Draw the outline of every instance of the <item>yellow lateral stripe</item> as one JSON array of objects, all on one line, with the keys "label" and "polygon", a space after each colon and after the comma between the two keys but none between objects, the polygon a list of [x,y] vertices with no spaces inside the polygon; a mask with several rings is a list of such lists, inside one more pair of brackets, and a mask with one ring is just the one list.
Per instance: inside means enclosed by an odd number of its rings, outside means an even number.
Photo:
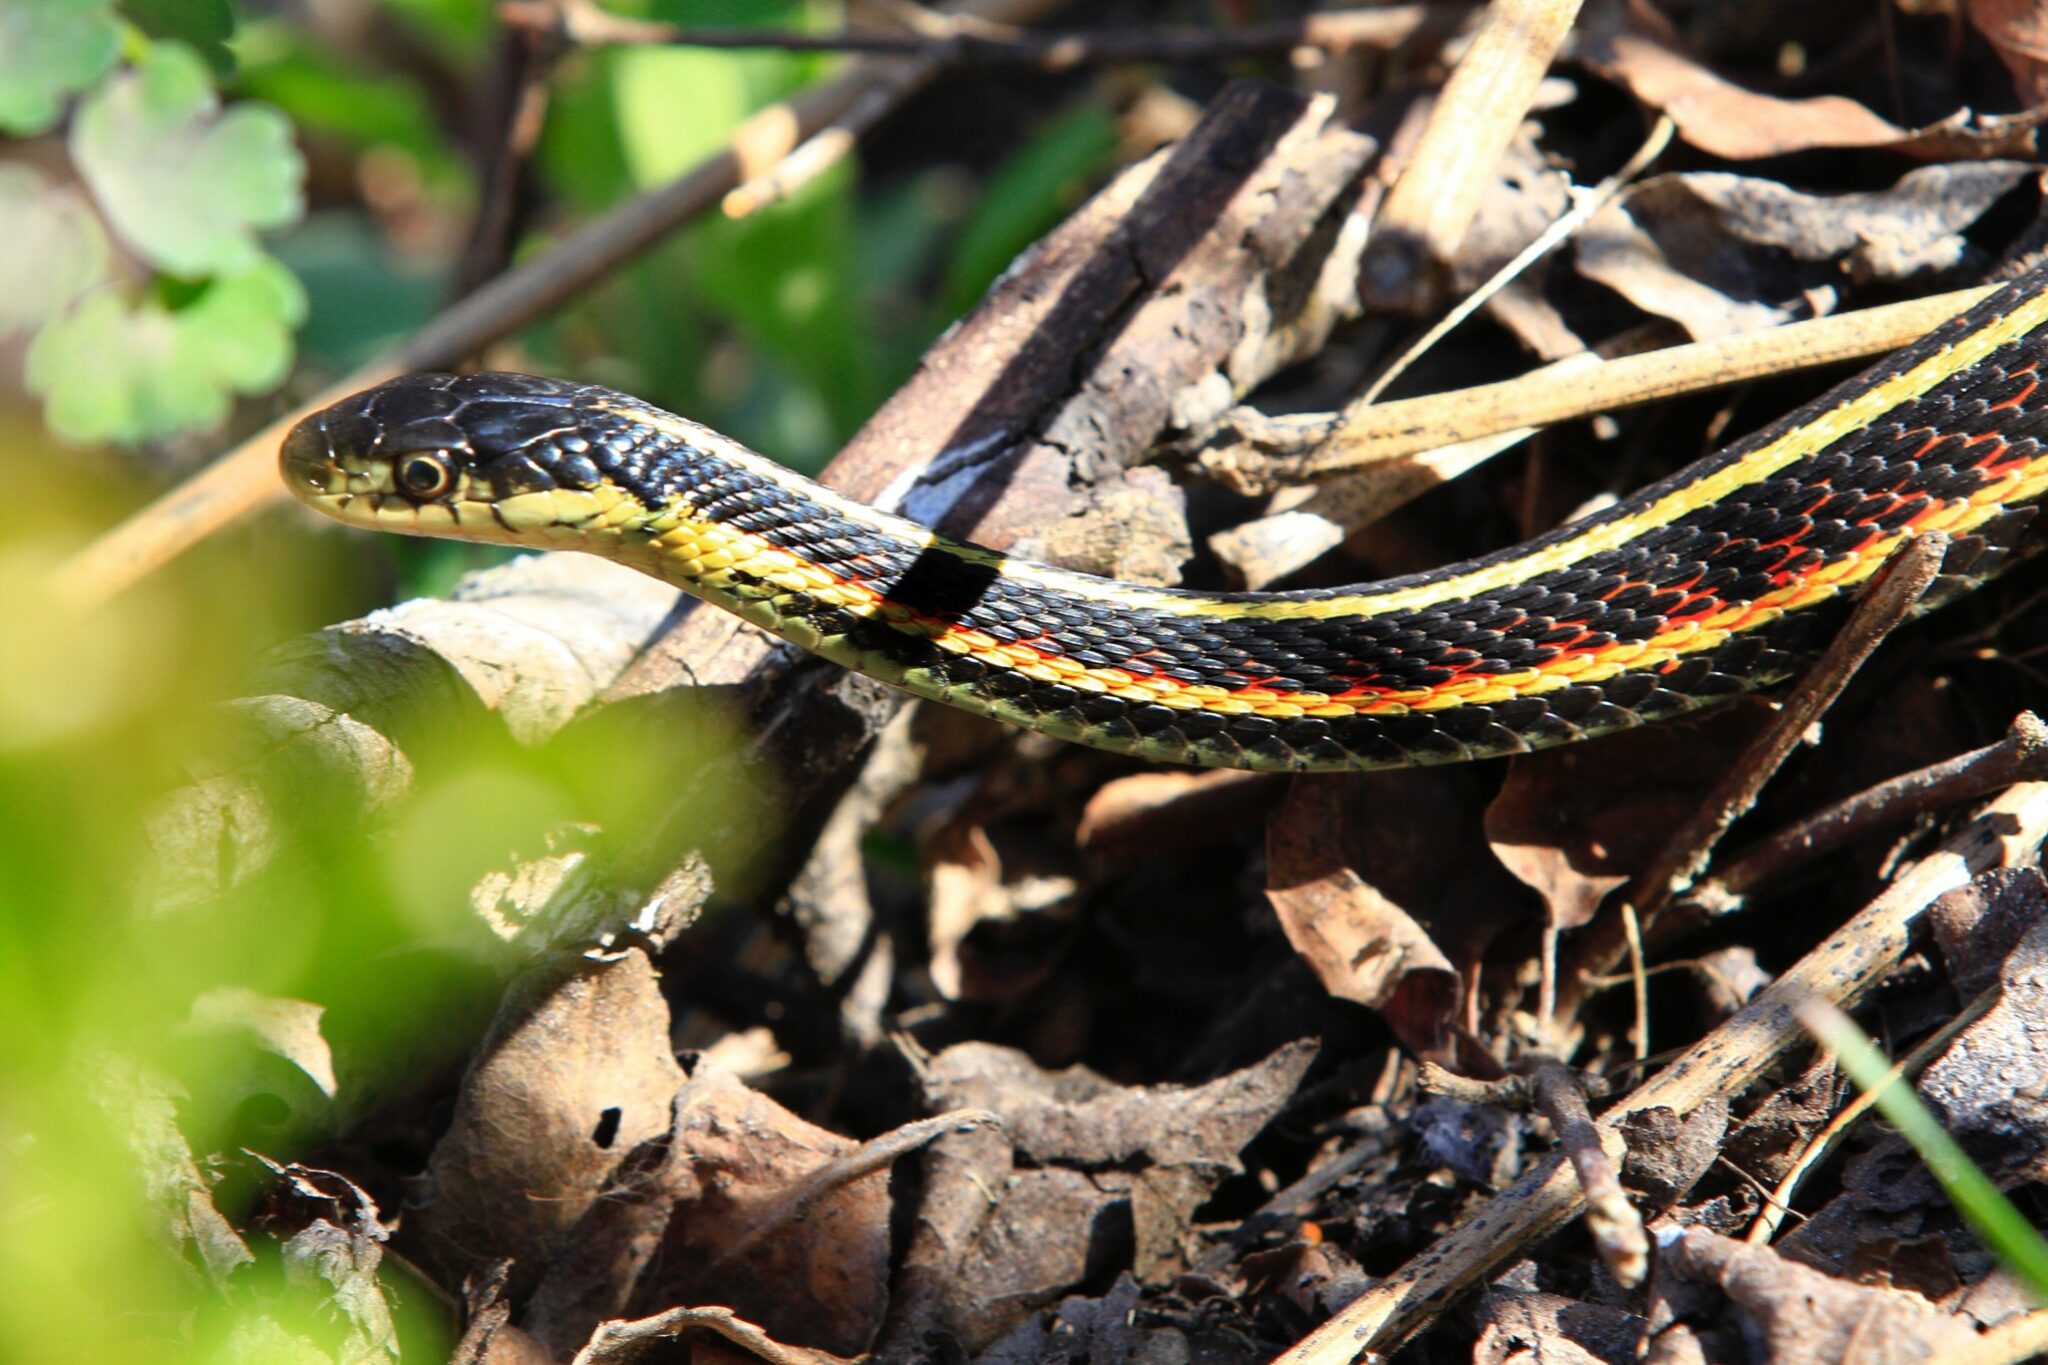
[{"label": "yellow lateral stripe", "polygon": [[[2013,308],[1912,367],[1854,395],[1726,467],[1671,492],[1636,515],[1592,526],[1579,536],[1482,568],[1387,592],[1364,591],[1311,601],[1253,600],[1147,589],[1010,557],[936,536],[928,528],[842,497],[819,485],[806,486],[809,496],[843,516],[921,549],[936,546],[971,562],[993,566],[1009,577],[1047,589],[1177,615],[1270,619],[1316,619],[1417,610],[1501,590],[1611,550],[1771,476],[1925,393],[2048,321],[2048,290],[2020,300]],[[784,485],[798,476],[706,428],[655,409],[634,408],[631,415]]]}]

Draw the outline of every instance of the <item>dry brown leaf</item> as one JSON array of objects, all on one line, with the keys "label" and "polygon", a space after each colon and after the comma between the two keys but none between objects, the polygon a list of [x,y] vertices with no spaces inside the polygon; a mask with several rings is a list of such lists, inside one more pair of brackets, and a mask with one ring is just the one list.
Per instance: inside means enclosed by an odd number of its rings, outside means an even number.
[{"label": "dry brown leaf", "polygon": [[1721,1154],[1737,1169],[1768,1187],[1783,1179],[1821,1130],[1833,1119],[1845,1084],[1831,1058],[1817,1058],[1797,1079],[1774,1090],[1725,1138]]},{"label": "dry brown leaf", "polygon": [[1482,1297],[1474,1317],[1479,1333],[1471,1355],[1475,1365],[1634,1365],[1643,1319],[1622,1310],[1537,1291],[1495,1288]]},{"label": "dry brown leaf", "polygon": [[[1616,4],[1588,5],[1580,26],[1578,56],[1595,71],[1627,88],[1641,103],[1670,115],[1681,137],[1700,150],[1731,161],[1755,160],[1818,148],[1888,148],[1932,159],[2030,155],[2036,116],[1979,117],[1966,108],[1919,130],[1901,128],[1854,100],[1831,94],[1790,100],[1753,91],[1724,78],[1681,51],[1642,21],[1643,7]],[[2002,0],[1975,0],[1989,8]]]},{"label": "dry brown leaf", "polygon": [[1964,11],[1972,24],[1986,37],[2011,72],[2021,104],[2034,107],[2048,101],[2048,13],[2037,0],[1965,0]]},{"label": "dry brown leaf", "polygon": [[531,978],[511,992],[463,1087],[453,1120],[429,1161],[422,1204],[409,1217],[407,1231],[452,1284],[499,1257],[513,1259],[512,1295],[520,1298],[548,1268],[589,1205],[604,1192],[621,1160],[637,1145],[669,1131],[671,1101],[684,1077],[669,1048],[669,1012],[650,962],[636,949],[603,963],[582,963],[566,977],[551,972]]},{"label": "dry brown leaf", "polygon": [[1929,919],[1955,992],[1964,999],[1973,998],[1996,981],[2007,956],[2032,926],[2048,914],[2048,880],[2037,867],[1997,870],[1938,899],[1929,911]]},{"label": "dry brown leaf", "polygon": [[896,1157],[963,1122],[987,1122],[987,1116],[950,1115],[903,1127],[863,1145],[809,1124],[698,1054],[674,1103],[674,1127],[630,1152],[603,1198],[591,1206],[528,1303],[522,1323],[560,1359],[592,1341],[599,1324],[627,1313],[656,1313],[668,1304],[707,1305],[729,1310],[794,1347],[847,1354],[865,1349],[885,1309],[890,1214],[889,1165]]},{"label": "dry brown leaf", "polygon": [[339,1173],[299,1164],[281,1165],[259,1158],[276,1179],[266,1192],[256,1223],[280,1242],[279,1253],[288,1280],[301,1285],[325,1282],[337,1329],[336,1359],[351,1363],[400,1358],[395,1324],[378,1272],[388,1234],[368,1193]]},{"label": "dry brown leaf", "polygon": [[503,1296],[509,1263],[501,1261],[468,1278],[462,1286],[464,1325],[462,1336],[449,1356],[448,1365],[555,1365],[555,1358],[534,1336],[511,1324],[513,1305]]},{"label": "dry brown leaf", "polygon": [[1458,1015],[1460,972],[1471,973],[1498,928],[1526,911],[1513,881],[1484,848],[1468,776],[1434,771],[1377,774],[1361,779],[1329,778],[1297,779],[1267,822],[1268,897],[1289,939],[1331,993],[1381,1010],[1406,1046],[1421,1056],[1448,1059]]},{"label": "dry brown leaf", "polygon": [[1789,1260],[1768,1248],[1753,1247],[1696,1227],[1676,1234],[1660,1247],[1651,1313],[1652,1328],[1660,1333],[1681,1320],[1717,1322],[1731,1312],[1758,1356],[1779,1365],[1922,1365],[1976,1341],[1977,1333],[1966,1319],[1939,1311],[1917,1295],[1841,1281]]},{"label": "dry brown leaf", "polygon": [[1021,1167],[1010,1141],[999,1131],[978,1130],[949,1136],[934,1144],[922,1159],[925,1192],[898,1278],[888,1328],[875,1353],[882,1359],[914,1358],[917,1345],[936,1332],[959,1341],[966,1350],[975,1351],[1017,1328],[1030,1313],[1129,1257],[1128,1192],[1113,1182],[1106,1187],[1084,1170],[1058,1165]]},{"label": "dry brown leaf", "polygon": [[1014,865],[1002,855],[988,828],[962,817],[948,826],[932,841],[928,876],[929,968],[934,986],[947,999],[989,1004],[1015,1002],[1044,984],[1058,964],[1057,939],[1063,919],[1058,913],[1071,902],[1079,886],[1073,875],[1032,856],[1042,850],[1006,843],[1004,848],[1017,854]]},{"label": "dry brown leaf", "polygon": [[1341,1249],[1321,1240],[1319,1229],[1311,1223],[1307,1235],[1294,1237],[1280,1246],[1244,1254],[1238,1266],[1244,1282],[1243,1298],[1254,1302],[1263,1301],[1288,1312],[1301,1329],[1326,1318],[1369,1284],[1369,1278]]},{"label": "dry brown leaf", "polygon": [[186,1080],[192,1092],[183,1106],[188,1135],[202,1150],[236,1144],[280,1150],[294,1149],[310,1139],[335,1132],[345,1121],[335,1055],[323,1030],[324,1007],[308,1001],[283,998],[240,987],[217,987],[194,998],[187,1021],[176,1030],[179,1044],[207,1053],[208,1065],[190,1071]]},{"label": "dry brown leaf", "polygon": [[[1478,288],[1572,209],[1574,192],[1570,176],[1545,156],[1536,138],[1537,124],[1525,122],[1492,172],[1477,216],[1450,264],[1450,289],[1453,297],[1463,297]],[[1540,270],[1532,269],[1510,280],[1486,299],[1485,312],[1513,334],[1529,352],[1547,363],[1586,350],[1586,345],[1543,294]]]},{"label": "dry brown leaf", "polygon": [[1230,770],[1145,772],[1112,780],[1097,790],[1085,806],[1074,835],[1079,848],[1092,855],[1117,859],[1207,847],[1250,826],[1281,793],[1284,783],[1273,775]]},{"label": "dry brown leaf", "polygon": [[1685,1196],[1721,1157],[1730,1108],[1725,1098],[1717,1096],[1682,1118],[1664,1106],[1631,1113],[1620,1125],[1627,1149],[1621,1175],[1649,1210],[1667,1208]]},{"label": "dry brown leaf", "polygon": [[861,1144],[808,1123],[701,1058],[675,1100],[675,1121],[659,1183],[668,1206],[667,1226],[656,1258],[634,1292],[633,1303],[643,1313],[669,1305],[723,1305],[785,1343],[854,1356],[867,1348],[881,1322],[887,1298],[890,1205],[887,1169],[860,1169],[834,1180],[834,1167]]},{"label": "dry brown leaf", "polygon": [[1406,1044],[1421,1057],[1440,1056],[1449,1045],[1448,1034],[1456,1015],[1459,983],[1456,971],[1426,932],[1404,910],[1345,867],[1326,867],[1319,875],[1299,880],[1285,851],[1268,856],[1277,871],[1267,895],[1289,941],[1331,994],[1386,1012]]},{"label": "dry brown leaf", "polygon": [[[236,1271],[256,1260],[240,1234],[214,1204],[212,1192],[217,1179],[202,1169],[178,1123],[179,1086],[171,1078],[123,1054],[105,1053],[93,1058],[85,1069],[85,1089],[91,1100],[108,1117],[111,1130],[124,1135],[147,1201],[142,1215],[150,1220],[160,1241],[197,1266],[214,1285],[224,1284]],[[16,1149],[23,1189],[34,1189],[30,1154]]]},{"label": "dry brown leaf", "polygon": [[841,1034],[849,1046],[863,1050],[881,1045],[886,1033],[885,1019],[896,969],[895,939],[885,919],[877,914],[866,840],[882,821],[885,809],[920,779],[926,754],[910,737],[911,720],[920,709],[908,708],[878,734],[857,783],[837,802],[775,910],[795,928],[807,967],[821,989],[837,1000]]},{"label": "dry brown leaf", "polygon": [[1605,31],[1589,26],[1579,54],[1595,71],[1627,88],[1642,104],[1670,115],[1683,139],[1701,150],[1731,161],[1755,160],[1818,147],[1871,147],[1897,145],[1912,135],[1852,99],[1830,95],[1785,100],[1740,87],[1647,33],[1612,27]]},{"label": "dry brown leaf", "polygon": [[1014,916],[1014,910],[1002,895],[1002,866],[984,828],[957,822],[934,841],[927,878],[929,969],[933,984],[943,998],[957,1000],[962,997],[963,977],[959,956],[960,945],[974,926],[986,918]]},{"label": "dry brown leaf", "polygon": [[[2003,1186],[2038,1182],[2048,1175],[2048,1039],[2040,1025],[2048,1015],[2048,920],[2037,919],[2006,957],[2000,973],[1998,1001],[1951,1043],[1947,1051],[1924,1072],[1917,1086],[1921,1096],[1992,1179]],[[2028,896],[2027,904],[2039,915],[2043,902]]]},{"label": "dry brown leaf", "polygon": [[1187,1339],[1173,1327],[1145,1330],[1134,1322],[1141,1286],[1125,1272],[1102,1297],[1069,1296],[1055,1308],[1036,1314],[978,1357],[975,1365],[1069,1365],[1074,1362],[1095,1362],[1187,1359]]},{"label": "dry brown leaf", "polygon": [[1603,898],[1639,871],[1725,770],[1729,759],[1754,735],[1770,714],[1768,706],[1752,701],[1719,711],[1698,724],[1631,731],[1585,745],[1568,746],[1513,759],[1501,790],[1485,811],[1485,829],[1495,857],[1544,899],[1552,926],[1563,931],[1589,923]]},{"label": "dry brown leaf", "polygon": [[980,1108],[1001,1115],[1003,1128],[955,1133],[934,1144],[924,1157],[925,1197],[901,1274],[889,1334],[876,1348],[885,1357],[937,1330],[952,1334],[971,1352],[993,1342],[1073,1287],[1129,1265],[1145,1280],[1178,1268],[1194,1211],[1224,1178],[1239,1171],[1238,1153],[1289,1100],[1317,1050],[1306,1040],[1280,1049],[1257,1064],[1200,1086],[1118,1086],[1081,1067],[1045,1072],[1019,1051],[981,1043],[962,1044],[924,1062],[919,1070],[928,1108]]}]

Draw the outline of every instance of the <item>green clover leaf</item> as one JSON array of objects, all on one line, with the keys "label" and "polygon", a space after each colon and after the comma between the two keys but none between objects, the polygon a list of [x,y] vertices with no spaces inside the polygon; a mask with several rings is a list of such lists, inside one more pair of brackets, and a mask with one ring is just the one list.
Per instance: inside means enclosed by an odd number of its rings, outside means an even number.
[{"label": "green clover leaf", "polygon": [[295,277],[271,257],[258,255],[245,272],[214,279],[181,307],[173,308],[152,297],[132,306],[116,289],[102,289],[44,328],[29,349],[25,371],[29,390],[44,396],[49,427],[68,440],[136,442],[221,423],[234,395],[265,391],[283,380],[291,364],[293,328],[303,319],[306,299]]},{"label": "green clover leaf", "polygon": [[245,272],[259,256],[255,230],[286,225],[300,214],[303,168],[288,121],[275,109],[243,103],[221,112],[203,61],[189,49],[174,43],[151,44],[135,68],[106,82],[82,104],[70,135],[73,156],[117,232],[141,255],[168,272],[186,278]]},{"label": "green clover leaf", "polygon": [[112,65],[119,48],[120,32],[105,0],[8,0],[0,6],[0,129],[25,136],[45,132],[57,122],[65,97],[90,85]]},{"label": "green clover leaf", "polygon": [[96,217],[77,191],[51,188],[40,174],[26,165],[0,164],[0,241],[8,245],[0,255],[0,341],[19,331],[31,331],[65,308],[75,298],[105,278],[110,248]]}]

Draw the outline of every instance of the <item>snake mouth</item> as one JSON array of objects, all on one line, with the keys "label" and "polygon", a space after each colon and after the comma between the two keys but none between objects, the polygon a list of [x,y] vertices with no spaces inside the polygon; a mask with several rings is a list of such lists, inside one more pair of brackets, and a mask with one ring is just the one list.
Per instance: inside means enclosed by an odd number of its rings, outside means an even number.
[{"label": "snake mouth", "polygon": [[[620,492],[607,486],[583,491],[546,486],[507,493],[451,464],[445,452],[413,451],[394,455],[352,448],[346,431],[329,428],[330,410],[308,416],[292,427],[279,447],[279,471],[286,488],[300,501],[331,518],[359,528],[400,534],[450,537],[528,547],[581,548],[591,536],[607,530],[619,516]],[[429,496],[422,490],[400,487],[400,466],[423,457],[436,463],[447,486]]]}]

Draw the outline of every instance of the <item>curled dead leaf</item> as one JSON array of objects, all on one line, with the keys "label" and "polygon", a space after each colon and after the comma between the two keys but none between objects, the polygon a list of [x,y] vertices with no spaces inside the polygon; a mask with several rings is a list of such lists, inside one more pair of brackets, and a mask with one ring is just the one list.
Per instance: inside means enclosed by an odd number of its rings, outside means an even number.
[{"label": "curled dead leaf", "polygon": [[553,970],[537,973],[510,992],[493,1029],[464,1082],[453,1120],[429,1161],[423,1201],[407,1222],[422,1254],[456,1284],[473,1269],[502,1257],[513,1259],[512,1293],[523,1296],[555,1258],[584,1212],[605,1190],[622,1160],[635,1146],[669,1131],[671,1100],[684,1077],[670,1050],[668,1009],[651,962],[636,948],[603,963],[583,962],[566,974]]},{"label": "curled dead leaf", "polygon": [[899,1279],[889,1332],[876,1351],[885,1358],[936,1331],[950,1334],[972,1351],[989,1344],[1082,1282],[1101,1279],[1128,1266],[1145,1280],[1180,1269],[1194,1213],[1225,1177],[1240,1171],[1238,1152],[1289,1102],[1318,1048],[1305,1039],[1281,1048],[1260,1062],[1200,1086],[1120,1086],[1081,1067],[1046,1072],[1020,1051],[982,1043],[961,1044],[931,1058],[917,1060],[928,1107],[986,1109],[1000,1116],[1003,1128],[957,1133],[934,1143],[924,1158],[925,1194]]},{"label": "curled dead leaf", "polygon": [[[1403,772],[1354,781],[1334,778],[1297,779],[1267,821],[1268,897],[1291,943],[1331,993],[1381,1011],[1403,1042],[1419,1056],[1449,1060],[1461,989],[1498,927],[1523,910],[1511,879],[1486,852],[1460,777],[1439,772]],[[1455,963],[1442,944],[1456,945]]]},{"label": "curled dead leaf", "polygon": [[1494,855],[1511,873],[1543,898],[1552,928],[1565,931],[1589,923],[1603,898],[1646,865],[1680,819],[1692,812],[1726,767],[1728,755],[1746,743],[1770,712],[1762,703],[1741,703],[1689,726],[1667,726],[1618,734],[1589,745],[1567,746],[1511,760],[1505,782],[1485,812],[1484,827]]},{"label": "curled dead leaf", "polygon": [[1965,232],[2039,168],[2021,161],[1984,161],[1919,167],[1883,190],[1837,195],[1810,195],[1771,180],[1722,172],[1689,172],[1655,177],[1637,184],[1593,215],[1575,241],[1579,272],[1621,294],[1643,311],[1676,321],[1701,341],[1777,325],[1808,291],[1837,290],[1846,282],[1904,282],[1928,272],[1967,274],[1990,263]]}]

